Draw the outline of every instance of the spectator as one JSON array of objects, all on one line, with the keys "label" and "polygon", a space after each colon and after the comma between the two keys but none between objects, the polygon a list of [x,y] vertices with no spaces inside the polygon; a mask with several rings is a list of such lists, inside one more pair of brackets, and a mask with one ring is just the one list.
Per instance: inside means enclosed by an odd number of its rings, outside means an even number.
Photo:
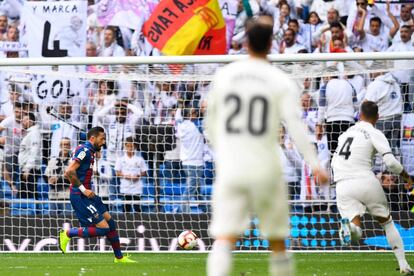
[{"label": "spectator", "polygon": [[398,212],[402,210],[408,210],[408,196],[406,192],[400,191],[398,183],[398,177],[394,175],[387,171],[383,171],[380,175],[381,184],[388,202],[390,206],[391,211]]},{"label": "spectator", "polygon": [[[343,25],[338,22],[333,22],[327,27],[322,28],[317,32],[313,36],[314,42],[315,44],[315,39],[319,44],[319,52],[323,52],[328,53],[333,52],[333,40],[339,39],[343,41],[344,45],[347,45],[354,39],[352,34],[348,34],[345,30]],[[345,49],[348,52],[352,52],[352,49],[350,47],[346,46]]]},{"label": "spectator", "polygon": [[325,128],[328,144],[328,148],[332,156],[336,149],[338,141],[338,137],[350,127],[354,124],[354,114],[358,108],[356,107],[357,101],[356,92],[350,82],[344,79],[333,78],[324,86],[320,90],[319,102],[318,125],[316,131],[317,139],[321,141],[323,133],[323,124],[325,124]]},{"label": "spectator", "polygon": [[[5,40],[9,42],[18,42],[19,38],[19,33],[18,26],[16,25],[9,25],[7,29],[7,31],[5,35]],[[15,58],[19,57],[19,52],[15,52],[9,51],[5,53],[7,58]]]},{"label": "spectator", "polygon": [[173,183],[177,183],[181,181],[181,177],[184,177],[184,175],[180,158],[180,153],[181,143],[180,141],[177,137],[175,140],[175,147],[171,150],[165,152],[164,159],[164,167],[165,171],[164,173],[166,180]]},{"label": "spectator", "polygon": [[284,1],[280,1],[277,6],[279,8],[270,13],[273,15],[274,26],[273,27],[274,37],[273,44],[276,44],[274,51],[279,51],[278,47],[279,47],[282,42],[284,35],[285,32],[288,28],[288,23],[291,17],[290,16],[291,7],[285,2]]},{"label": "spectator", "polygon": [[[70,181],[66,179],[63,175],[65,170],[69,164],[71,157],[71,140],[67,137],[63,137],[61,140],[59,145],[60,147],[59,155],[57,157],[53,157],[49,159],[45,172],[49,186],[49,199],[54,201],[69,200],[69,193]],[[51,212],[56,214],[61,213],[71,212],[71,208],[70,203],[50,203],[49,208]]]},{"label": "spectator", "polygon": [[296,35],[295,31],[291,29],[287,29],[284,34],[282,43],[281,44],[279,48],[279,53],[284,54],[296,54],[301,50],[305,49],[306,48],[302,45],[296,42]]},{"label": "spectator", "polygon": [[198,88],[199,84],[197,82],[193,81],[187,81],[182,83],[179,87],[179,97],[178,101],[179,103],[179,107],[184,108],[199,108],[202,95],[198,92],[200,92]]},{"label": "spectator", "polygon": [[331,50],[332,53],[345,53],[346,51],[346,47],[343,40],[339,39],[335,39],[331,42],[333,43],[333,48]]},{"label": "spectator", "polygon": [[65,137],[69,137],[74,145],[77,145],[79,140],[80,134],[84,128],[84,124],[79,120],[77,115],[73,111],[73,107],[71,102],[60,102],[57,112],[51,107],[41,106],[40,113],[42,120],[43,128],[51,131],[50,146],[50,157],[58,157],[60,148],[59,145],[61,140]]},{"label": "spectator", "polygon": [[399,24],[397,20],[394,16],[390,11],[390,6],[387,1],[387,13],[393,24],[393,26],[388,33],[385,32],[381,32],[382,22],[379,17],[371,17],[369,25],[369,32],[365,32],[364,27],[366,15],[366,10],[358,6],[358,10],[361,14],[361,18],[357,27],[356,28],[361,46],[364,52],[381,52],[386,50],[389,46],[389,42],[395,35],[399,28]]},{"label": "spectator", "polygon": [[5,35],[7,30],[8,23],[8,19],[6,15],[2,13],[1,15],[0,13],[0,41],[2,37],[3,39]]},{"label": "spectator", "polygon": [[[115,167],[116,174],[120,179],[120,192],[124,199],[127,200],[140,201],[143,190],[143,184],[142,177],[147,175],[148,169],[144,159],[137,154],[134,139],[133,137],[127,137],[124,144],[125,146],[125,154],[117,159]],[[135,203],[131,204],[125,204],[125,212],[139,212],[141,211],[139,203]]]},{"label": "spectator", "polygon": [[37,185],[38,179],[40,175],[41,163],[41,140],[42,140],[39,126],[36,122],[36,116],[30,112],[27,115],[23,116],[22,122],[22,126],[25,131],[25,134],[21,142],[18,158],[20,169],[20,190],[19,192],[20,198],[31,198],[36,199],[38,198]]},{"label": "spectator", "polygon": [[[344,0],[335,0],[331,1],[317,0],[313,0],[309,10],[312,12],[317,12],[322,21],[329,21],[329,11],[335,10],[338,11],[342,8],[341,3]],[[339,21],[339,12],[337,12],[338,19],[337,17],[334,21]]]},{"label": "spectator", "polygon": [[[87,71],[93,73],[108,73],[110,72],[109,67],[110,66],[104,65],[87,65],[86,70]],[[97,45],[93,42],[89,41],[86,44],[86,56],[89,57],[97,57],[98,55]]]},{"label": "spectator", "polygon": [[0,145],[4,145],[4,162],[3,173],[4,179],[9,185],[14,195],[16,195],[18,191],[17,187],[19,180],[19,169],[18,154],[20,147],[21,140],[23,135],[22,120],[24,113],[22,109],[22,103],[16,102],[13,108],[13,114],[5,118],[0,124],[0,132],[3,132],[3,136],[0,137]]},{"label": "spectator", "polygon": [[316,136],[316,126],[318,122],[318,110],[314,108],[312,108],[313,104],[313,100],[310,94],[311,93],[306,92],[304,93],[303,93],[301,97],[302,111],[302,116],[303,120],[306,125],[308,130],[307,134],[310,140],[311,141],[316,144],[317,143]]},{"label": "spectator", "polygon": [[114,81],[104,80],[98,80],[98,88],[96,92],[89,96],[93,99],[91,102],[92,107],[94,108],[93,112],[92,125],[94,126],[99,125],[97,121],[99,117],[100,111],[105,107],[112,106],[116,103],[117,99],[117,93],[116,84]]},{"label": "spectator", "polygon": [[303,45],[309,52],[310,48],[309,50],[307,46],[308,44],[308,36],[304,36],[304,34],[305,34],[303,29],[299,23],[300,22],[296,19],[290,19],[288,22],[288,28],[293,30],[296,34],[295,42],[296,42],[301,45]]},{"label": "spectator", "polygon": [[99,56],[103,56],[105,57],[112,56],[116,57],[117,56],[125,56],[125,52],[123,48],[119,45],[117,44],[116,39],[116,33],[114,28],[112,27],[107,27],[104,32],[104,42],[103,46],[100,51]]},{"label": "spectator", "polygon": [[197,189],[202,186],[204,161],[203,160],[204,138],[198,127],[196,126],[194,122],[199,116],[195,108],[184,108],[183,122],[177,122],[176,137],[181,140],[180,157],[186,177],[186,187],[183,199],[188,202],[183,207],[183,212],[190,212],[190,202],[193,198],[197,198]]},{"label": "spectator", "polygon": [[[107,133],[107,141],[105,153],[106,159],[109,163],[112,171],[112,178],[109,187],[109,196],[110,200],[118,200],[118,188],[119,183],[116,175],[115,168],[116,160],[123,155],[124,149],[124,142],[127,137],[135,137],[135,130],[138,121],[142,116],[142,111],[135,106],[128,103],[128,100],[123,99],[115,102],[114,104],[103,107],[100,111],[96,112],[96,125],[102,125]],[[111,110],[115,112],[115,114],[110,114]],[[114,205],[113,208],[118,208],[119,206]],[[122,210],[113,210],[117,212]]]},{"label": "spectator", "polygon": [[322,21],[319,16],[318,13],[313,11],[314,12],[309,13],[309,15],[305,22],[304,26],[305,28],[305,36],[308,37],[308,45],[307,50],[311,53],[313,52],[318,45],[314,41],[312,38],[315,32],[316,33],[322,26]]},{"label": "spectator", "polygon": [[[405,26],[414,26],[414,20],[413,16],[411,12],[412,8],[412,5],[406,4],[402,4],[400,10],[400,16],[398,21],[400,27]],[[393,39],[393,44],[397,43],[401,41],[400,30],[400,28]]]},{"label": "spectator", "polygon": [[399,149],[401,134],[401,122],[403,110],[403,105],[401,93],[397,80],[391,73],[382,74],[374,74],[375,80],[368,85],[364,100],[375,102],[378,106],[379,119],[376,124],[376,128],[382,131],[387,138],[393,151],[394,155],[399,155]]},{"label": "spectator", "polygon": [[368,0],[355,0],[356,5],[352,5],[347,22],[346,28],[350,31],[355,34],[357,33],[357,27],[362,19],[362,15],[360,11],[362,9],[366,11],[366,14],[363,28],[365,31],[369,30],[370,21],[372,17],[379,17],[383,24],[381,27],[381,32],[386,28],[391,29],[393,28],[393,24],[391,21],[383,11],[376,6],[378,5],[373,4],[368,7]]},{"label": "spectator", "polygon": [[[155,110],[154,119],[154,124],[162,124],[167,122],[171,120],[169,113],[170,110],[177,105],[178,95],[174,84],[169,82],[163,82],[157,84],[158,91],[155,91],[154,106],[154,112]],[[191,93],[190,91],[187,93]]]},{"label": "spectator", "polygon": [[[396,71],[392,74],[397,78],[401,85],[401,90],[403,98],[404,104],[404,112],[410,112],[413,110],[412,101],[412,95],[410,95],[410,79],[414,74],[414,69],[404,69],[406,70]],[[395,42],[386,50],[389,52],[395,52],[414,51],[414,47],[411,41],[412,29],[408,26],[405,25],[400,28],[400,34],[401,42]],[[411,68],[412,60],[395,60],[394,63],[394,68]]]},{"label": "spectator", "polygon": [[21,103],[23,99],[22,96],[23,92],[23,88],[18,84],[14,83],[10,83],[9,82],[8,87],[9,96],[7,100],[1,103],[0,104],[0,122],[6,118],[7,116],[13,112],[13,107],[17,102]]}]

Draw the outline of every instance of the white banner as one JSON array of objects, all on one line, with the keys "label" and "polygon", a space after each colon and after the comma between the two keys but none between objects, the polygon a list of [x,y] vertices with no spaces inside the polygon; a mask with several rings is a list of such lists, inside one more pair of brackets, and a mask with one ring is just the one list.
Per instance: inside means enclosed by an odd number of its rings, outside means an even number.
[{"label": "white banner", "polygon": [[24,44],[19,42],[4,41],[0,41],[0,51],[9,52],[27,51],[27,45]]},{"label": "white banner", "polygon": [[80,57],[85,56],[86,35],[87,1],[70,1],[48,2],[33,2],[25,1],[22,12],[22,21],[24,25],[23,37],[29,46],[29,57],[64,57],[68,56],[75,57]]},{"label": "white banner", "polygon": [[45,105],[61,102],[69,102],[73,101],[75,97],[78,99],[83,97],[84,90],[84,85],[81,79],[75,78],[66,78],[62,71],[62,75],[46,75],[46,76],[38,74],[34,75],[31,82],[31,89],[34,101],[38,104]]}]

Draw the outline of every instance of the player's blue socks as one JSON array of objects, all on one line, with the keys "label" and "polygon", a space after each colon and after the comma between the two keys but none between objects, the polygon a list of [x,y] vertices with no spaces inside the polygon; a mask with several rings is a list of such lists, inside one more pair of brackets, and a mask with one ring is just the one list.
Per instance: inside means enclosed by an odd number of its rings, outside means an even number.
[{"label": "player's blue socks", "polygon": [[116,229],[116,222],[111,218],[108,222],[107,220],[109,227],[110,231],[108,232],[106,236],[110,242],[114,252],[115,257],[119,259],[123,257],[122,251],[121,251],[120,247],[120,243],[119,236]]},{"label": "player's blue socks", "polygon": [[88,237],[105,236],[110,232],[110,228],[106,228],[88,227],[83,227],[78,228],[72,228],[66,231],[67,236],[71,238],[72,237]]}]

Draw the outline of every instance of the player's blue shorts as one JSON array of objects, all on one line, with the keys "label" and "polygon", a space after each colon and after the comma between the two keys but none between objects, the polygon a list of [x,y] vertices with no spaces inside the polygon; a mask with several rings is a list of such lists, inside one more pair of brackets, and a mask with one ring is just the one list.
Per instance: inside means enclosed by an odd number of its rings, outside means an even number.
[{"label": "player's blue shorts", "polygon": [[81,193],[78,189],[74,189],[70,194],[70,200],[71,204],[80,223],[81,227],[85,227],[89,226],[94,225],[104,220],[103,213],[107,212],[107,208],[103,203],[100,197],[96,195],[92,198],[88,198]]}]

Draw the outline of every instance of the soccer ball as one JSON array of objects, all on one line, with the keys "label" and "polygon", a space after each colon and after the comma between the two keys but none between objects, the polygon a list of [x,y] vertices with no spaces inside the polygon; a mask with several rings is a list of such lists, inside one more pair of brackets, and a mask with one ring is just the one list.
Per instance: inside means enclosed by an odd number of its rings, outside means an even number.
[{"label": "soccer ball", "polygon": [[196,234],[190,230],[184,230],[178,237],[178,244],[182,249],[189,250],[193,249],[197,244],[197,240],[198,238]]}]

